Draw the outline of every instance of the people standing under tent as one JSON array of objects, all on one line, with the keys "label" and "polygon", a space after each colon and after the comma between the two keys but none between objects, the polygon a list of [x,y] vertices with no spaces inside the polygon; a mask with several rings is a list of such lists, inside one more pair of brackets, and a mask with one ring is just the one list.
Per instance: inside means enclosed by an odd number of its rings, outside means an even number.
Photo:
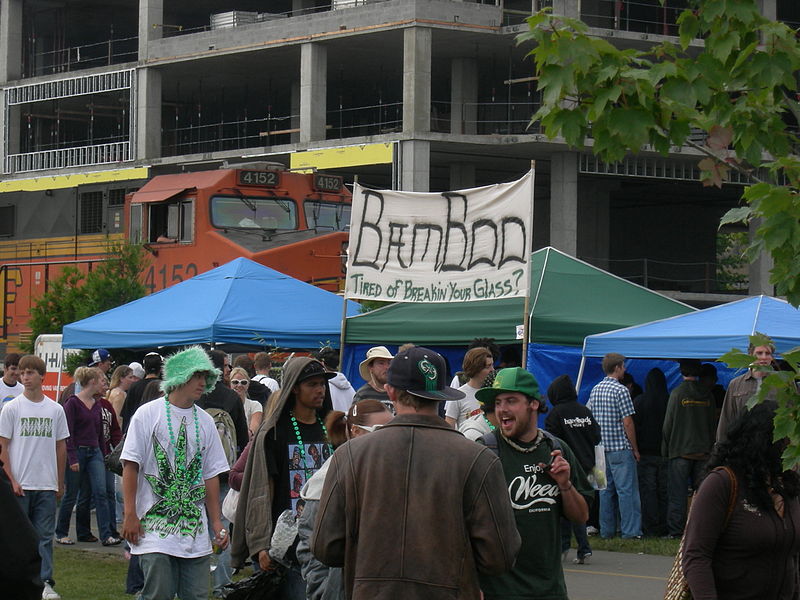
[{"label": "people standing under tent", "polygon": [[[496,343],[494,338],[474,338],[470,343],[467,349],[467,352],[475,348],[485,348],[490,351],[493,361],[493,365],[497,363],[501,355],[500,347]],[[454,375],[450,385],[457,389],[468,382],[468,378],[463,371],[457,371]],[[482,387],[487,387],[491,386],[492,378],[495,370],[493,370]]]},{"label": "people standing under tent", "polygon": [[606,376],[592,389],[587,405],[600,425],[602,441],[605,453],[607,488],[600,491],[600,534],[604,539],[617,535],[618,515],[622,538],[641,538],[641,505],[636,467],[640,457],[632,417],[635,412],[628,388],[619,383],[625,373],[625,357],[616,353],[608,353],[602,359],[602,369]]},{"label": "people standing under tent", "polygon": [[[547,416],[545,422],[546,431],[565,441],[572,450],[584,473],[589,474],[595,465],[595,448],[601,441],[600,427],[589,409],[578,401],[575,386],[568,375],[561,375],[552,382],[547,391],[547,397],[553,407]],[[585,564],[592,555],[592,550],[588,540],[586,522],[574,522],[564,518],[561,527],[563,559],[565,558],[570,547],[571,537],[574,532],[577,545],[575,564]],[[595,494],[592,490],[589,506],[593,504]]]},{"label": "people standing under tent", "polygon": [[[70,436],[67,442],[68,466],[66,473],[66,492],[59,509],[56,531],[56,543],[70,545],[75,543],[69,536],[70,523],[74,506],[84,480],[88,481],[95,507],[97,524],[101,543],[105,546],[112,546],[121,543],[121,539],[113,535],[113,528],[108,509],[109,504],[106,494],[105,464],[103,458],[103,449],[105,445],[102,412],[102,403],[94,397],[103,391],[107,385],[104,372],[95,367],[79,367],[75,372],[75,380],[80,386],[80,391],[66,400],[64,405]],[[89,531],[79,531],[78,542],[95,542],[99,540]]]},{"label": "people standing under tent", "polygon": [[[719,443],[725,439],[728,427],[737,419],[739,415],[745,412],[747,401],[759,391],[764,377],[768,375],[768,369],[774,368],[774,359],[775,347],[771,344],[755,346],[751,343],[747,351],[755,358],[752,365],[745,373],[731,380],[726,391],[716,433],[716,442]],[[770,390],[766,399],[775,400],[775,390]]]},{"label": "people standing under tent", "polygon": [[252,379],[256,380],[269,388],[272,393],[276,392],[280,386],[277,380],[269,376],[272,365],[270,354],[266,352],[259,352],[254,357],[254,367],[256,374]]},{"label": "people standing under tent", "polygon": [[113,408],[122,427],[122,423],[120,415],[123,409],[128,390],[137,381],[132,368],[126,365],[120,365],[114,371],[111,378],[107,399]]},{"label": "people standing under tent", "polygon": [[261,403],[249,398],[248,390],[252,383],[245,369],[240,367],[234,367],[231,372],[230,379],[231,387],[238,395],[242,403],[248,425],[249,436],[251,437],[261,424],[263,417],[263,407]]},{"label": "people standing under tent", "polygon": [[687,509],[687,484],[693,491],[698,489],[704,477],[709,454],[713,446],[716,420],[714,400],[710,390],[698,380],[701,372],[700,361],[693,359],[680,360],[680,370],[683,380],[670,394],[663,427],[662,453],[668,460],[668,493],[667,532],[670,537],[679,538],[683,534]]},{"label": "people standing under tent", "polygon": [[329,373],[335,374],[328,382],[333,408],[335,410],[347,413],[353,401],[355,394],[355,390],[347,379],[344,374],[338,371],[339,363],[339,352],[331,347],[326,347],[317,352],[317,357]]},{"label": "people standing under tent", "polygon": [[[305,484],[300,493],[301,500],[305,502],[302,514],[299,518],[298,539],[296,553],[306,585],[306,594],[309,600],[318,600],[336,598],[344,598],[344,587],[341,568],[329,568],[316,559],[311,552],[311,542],[327,470],[331,459],[329,458],[322,466]],[[392,419],[392,415],[383,404],[375,400],[368,399],[350,406],[347,413],[335,410],[328,414],[325,423],[329,439],[334,450],[349,440],[377,431]]]},{"label": "people standing under tent", "polygon": [[667,501],[668,461],[662,454],[663,425],[669,399],[666,378],[662,370],[654,367],[648,373],[645,380],[644,392],[633,400],[635,412],[633,416],[640,456],[637,466],[637,472],[642,512],[642,535],[650,537],[667,535]]},{"label": "people standing under tent", "polygon": [[142,405],[131,418],[125,444],[121,455],[126,509],[123,533],[142,566],[145,581],[139,597],[143,600],[172,600],[176,595],[182,600],[207,600],[209,595],[209,577],[212,540],[221,549],[227,548],[229,536],[221,521],[219,476],[228,470],[228,464],[212,417],[195,404],[201,395],[212,390],[220,374],[202,348],[193,346],[168,357],[164,365],[163,397]]},{"label": "people standing under tent", "polygon": [[369,398],[375,399],[381,402],[393,411],[394,407],[384,387],[387,382],[387,374],[390,362],[393,356],[385,346],[377,346],[369,349],[366,354],[366,358],[359,364],[359,373],[366,383],[357,390],[354,397],[354,402]]},{"label": "people standing under tent", "polygon": [[427,600],[431,598],[479,598],[478,574],[503,574],[513,566],[520,544],[499,459],[491,450],[465,439],[438,416],[438,402],[463,397],[463,393],[446,385],[448,377],[445,360],[437,353],[424,347],[413,347],[394,356],[388,371],[387,390],[398,415],[375,433],[349,441],[334,454],[325,479],[311,549],[317,560],[330,567],[342,567],[346,598],[357,600],[379,597]]},{"label": "people standing under tent", "polygon": [[234,369],[238,367],[245,370],[249,382],[247,394],[250,399],[260,404],[262,408],[267,404],[271,391],[266,385],[255,379],[256,373],[254,366],[254,361],[247,354],[243,354],[236,357],[233,363]]},{"label": "people standing under tent", "polygon": [[146,387],[152,382],[160,382],[161,378],[161,371],[163,364],[163,359],[161,355],[155,352],[151,352],[146,354],[143,360],[143,365],[145,373],[143,379],[131,385],[129,389],[120,416],[121,424],[123,431],[127,431],[127,425],[130,419],[143,402],[143,394]]},{"label": "people standing under tent", "polygon": [[[332,453],[324,420],[331,407],[327,383],[332,376],[319,361],[308,357],[292,357],[284,366],[282,386],[266,411],[262,425],[252,440],[242,480],[233,531],[232,564],[239,569],[251,556],[263,570],[269,569],[271,564],[269,553],[272,535],[279,516],[287,509],[296,514],[300,488],[317,471],[311,450],[313,446],[320,456],[329,457]],[[305,585],[294,553],[291,547],[287,558],[290,564],[286,579],[277,597],[288,600],[305,598]]]},{"label": "people standing under tent", "polygon": [[[70,436],[64,408],[43,393],[42,384],[46,371],[45,363],[41,358],[31,355],[20,357],[18,365],[21,381],[24,387],[23,393],[8,403],[0,415],[0,461],[23,511],[30,520],[39,537],[38,548],[41,559],[40,577],[44,587],[41,597],[45,600],[57,600],[61,597],[54,589],[52,545],[55,525],[57,499],[63,495],[65,487],[64,477],[67,459],[66,439]],[[4,518],[8,519],[11,515],[4,513]]]},{"label": "people standing under tent", "polygon": [[457,429],[469,418],[482,414],[480,404],[475,396],[477,390],[482,388],[486,379],[493,370],[493,358],[491,353],[488,349],[482,347],[469,350],[464,357],[462,364],[462,369],[467,381],[457,388],[466,395],[463,399],[446,402],[445,417],[447,422]]}]

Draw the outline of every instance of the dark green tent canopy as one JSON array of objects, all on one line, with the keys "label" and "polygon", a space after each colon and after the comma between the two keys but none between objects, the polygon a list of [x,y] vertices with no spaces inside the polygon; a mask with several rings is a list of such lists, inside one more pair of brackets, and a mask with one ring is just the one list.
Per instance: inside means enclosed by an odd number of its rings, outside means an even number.
[{"label": "dark green tent canopy", "polygon": [[[581,347],[585,336],[692,312],[692,307],[630,282],[548,246],[531,254],[530,331],[529,341],[540,343]],[[516,327],[523,323],[524,298],[505,299],[456,303],[399,303],[347,319],[345,337],[347,344],[369,343],[400,344],[408,342],[433,346],[466,345],[473,337],[493,337],[501,344],[516,343]]]}]

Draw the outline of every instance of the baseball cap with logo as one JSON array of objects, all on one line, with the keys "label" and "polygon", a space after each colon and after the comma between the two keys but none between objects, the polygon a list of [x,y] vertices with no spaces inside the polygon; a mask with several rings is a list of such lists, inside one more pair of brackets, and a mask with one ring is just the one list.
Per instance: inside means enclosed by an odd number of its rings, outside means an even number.
[{"label": "baseball cap with logo", "polygon": [[476,392],[476,399],[482,403],[492,403],[498,394],[510,392],[517,392],[531,398],[541,399],[538,383],[532,374],[528,371],[520,367],[508,368],[499,370],[491,387],[486,388],[482,388]]},{"label": "baseball cap with logo", "polygon": [[110,359],[111,356],[108,350],[101,348],[95,350],[92,354],[91,361],[89,365],[91,367],[97,366],[97,365]]},{"label": "baseball cap with logo", "polygon": [[445,385],[447,374],[447,368],[443,357],[434,351],[426,348],[417,346],[397,354],[391,361],[388,371],[388,383],[394,387],[406,391],[411,394],[422,398],[436,401],[447,400],[458,400],[464,398],[465,394],[459,390]]}]

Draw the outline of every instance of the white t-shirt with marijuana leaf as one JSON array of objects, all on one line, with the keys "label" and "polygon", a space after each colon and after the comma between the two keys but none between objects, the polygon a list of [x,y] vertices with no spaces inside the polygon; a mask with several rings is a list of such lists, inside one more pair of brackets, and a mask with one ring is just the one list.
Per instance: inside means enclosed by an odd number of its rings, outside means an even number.
[{"label": "white t-shirt with marijuana leaf", "polygon": [[[142,522],[144,533],[139,542],[131,547],[131,554],[161,553],[182,558],[196,558],[212,553],[205,504],[205,485],[204,481],[230,470],[212,417],[199,407],[183,409],[170,405],[170,414],[175,445],[171,442],[167,425],[166,404],[163,397],[142,405],[131,419],[121,456],[121,460],[134,462],[139,465],[136,500],[137,513]],[[197,452],[195,414],[199,429],[200,453]]]}]

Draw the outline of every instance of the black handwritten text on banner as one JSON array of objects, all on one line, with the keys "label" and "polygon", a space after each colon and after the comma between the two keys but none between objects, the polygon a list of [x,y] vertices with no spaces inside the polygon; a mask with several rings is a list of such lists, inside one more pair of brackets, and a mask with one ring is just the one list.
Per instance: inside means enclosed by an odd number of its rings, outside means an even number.
[{"label": "black handwritten text on banner", "polygon": [[514,182],[452,192],[423,193],[369,190],[356,185],[354,190],[348,264],[347,297],[406,302],[438,302],[471,301],[524,295],[528,281],[528,258],[531,246],[533,172]]}]

